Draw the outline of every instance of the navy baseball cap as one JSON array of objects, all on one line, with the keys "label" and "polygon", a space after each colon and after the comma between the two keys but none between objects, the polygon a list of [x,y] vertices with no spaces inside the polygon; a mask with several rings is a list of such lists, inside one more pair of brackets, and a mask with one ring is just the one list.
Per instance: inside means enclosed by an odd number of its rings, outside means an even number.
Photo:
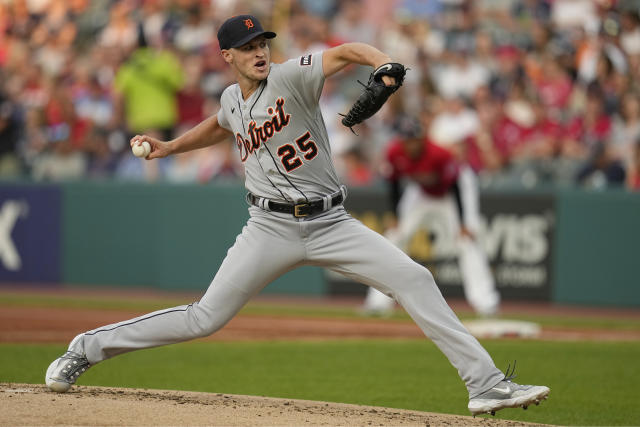
[{"label": "navy baseball cap", "polygon": [[415,139],[423,137],[423,131],[422,126],[419,119],[415,116],[402,114],[403,115],[398,116],[394,122],[392,128],[399,137],[409,139]]},{"label": "navy baseball cap", "polygon": [[264,31],[260,23],[257,18],[251,15],[239,15],[227,19],[221,26],[217,34],[220,49],[227,49],[239,47],[247,43],[256,37],[262,35],[269,39],[276,37],[276,33],[269,31]]}]

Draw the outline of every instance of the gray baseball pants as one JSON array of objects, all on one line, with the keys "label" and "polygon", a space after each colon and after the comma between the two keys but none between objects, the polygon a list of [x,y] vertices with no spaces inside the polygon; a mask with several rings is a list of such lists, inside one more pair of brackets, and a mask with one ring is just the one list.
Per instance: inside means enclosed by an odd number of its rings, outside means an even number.
[{"label": "gray baseball pants", "polygon": [[267,211],[251,206],[249,220],[231,248],[205,294],[198,302],[163,310],[86,332],[74,345],[82,344],[87,358],[93,364],[125,352],[185,341],[210,335],[223,327],[249,300],[269,283],[286,272],[302,265],[314,265],[329,268],[354,280],[373,287],[393,297],[406,311],[423,331],[439,348],[458,371],[472,397],[490,388],[502,380],[504,376],[495,366],[490,356],[474,337],[467,331],[446,303],[428,270],[415,262],[386,239],[350,216],[341,205],[311,217],[297,219],[289,215]]}]

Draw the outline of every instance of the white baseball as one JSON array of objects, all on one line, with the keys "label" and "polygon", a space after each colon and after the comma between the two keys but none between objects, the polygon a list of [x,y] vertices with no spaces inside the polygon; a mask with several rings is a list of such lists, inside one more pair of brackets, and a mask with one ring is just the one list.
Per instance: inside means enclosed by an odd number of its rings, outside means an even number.
[{"label": "white baseball", "polygon": [[151,150],[151,147],[149,143],[150,142],[144,141],[140,144],[136,143],[132,146],[132,150],[133,154],[137,157],[146,157],[150,154]]}]

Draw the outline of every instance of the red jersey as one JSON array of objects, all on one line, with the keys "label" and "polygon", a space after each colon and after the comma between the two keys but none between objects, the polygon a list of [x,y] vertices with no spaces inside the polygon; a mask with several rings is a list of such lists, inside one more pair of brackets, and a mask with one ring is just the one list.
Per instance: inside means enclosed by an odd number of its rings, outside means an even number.
[{"label": "red jersey", "polygon": [[425,139],[422,152],[418,158],[412,159],[408,154],[401,140],[394,140],[389,144],[386,157],[390,166],[389,179],[396,180],[407,178],[420,184],[422,188],[427,194],[438,197],[444,196],[456,181],[459,173],[459,165],[451,152]]},{"label": "red jersey", "polygon": [[588,146],[592,146],[595,142],[603,140],[607,138],[611,130],[612,124],[610,117],[602,113],[592,124],[587,123],[584,117],[577,117],[570,121],[565,130],[566,136],[575,140],[581,141]]}]

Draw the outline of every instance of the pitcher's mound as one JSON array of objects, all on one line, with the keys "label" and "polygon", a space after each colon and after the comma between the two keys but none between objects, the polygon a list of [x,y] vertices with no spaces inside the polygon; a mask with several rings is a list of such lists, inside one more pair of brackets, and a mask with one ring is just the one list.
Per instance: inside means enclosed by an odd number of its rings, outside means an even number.
[{"label": "pitcher's mound", "polygon": [[61,425],[108,426],[330,426],[418,426],[441,425],[462,426],[512,426],[533,425],[520,422],[480,417],[476,418],[378,407],[300,400],[195,392],[79,386],[75,386],[67,393],[59,394],[51,392],[43,385],[0,383],[0,426],[57,426]]}]

